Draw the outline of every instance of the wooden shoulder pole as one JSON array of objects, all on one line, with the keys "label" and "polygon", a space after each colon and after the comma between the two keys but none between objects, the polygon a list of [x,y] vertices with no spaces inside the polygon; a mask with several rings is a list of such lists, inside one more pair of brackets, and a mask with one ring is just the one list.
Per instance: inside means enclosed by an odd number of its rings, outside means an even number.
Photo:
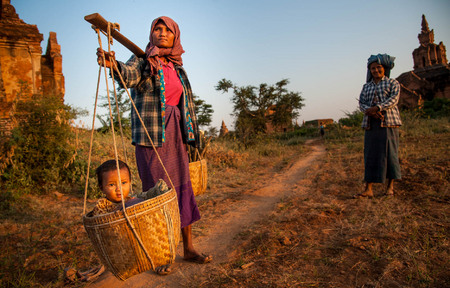
[{"label": "wooden shoulder pole", "polygon": [[[135,44],[127,38],[124,36],[118,31],[114,29],[110,29],[111,36],[116,40],[123,45],[128,49],[134,54],[139,57],[145,57],[145,52],[141,49]],[[94,14],[86,15],[84,18],[85,20],[101,30],[107,33],[108,27],[108,21],[107,21],[98,13],[92,13]]]}]

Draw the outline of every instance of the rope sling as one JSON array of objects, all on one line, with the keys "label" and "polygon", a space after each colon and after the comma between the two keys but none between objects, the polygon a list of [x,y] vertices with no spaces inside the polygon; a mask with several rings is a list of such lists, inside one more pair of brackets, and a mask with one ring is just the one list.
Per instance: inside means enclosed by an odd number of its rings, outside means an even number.
[{"label": "rope sling", "polygon": [[[131,230],[140,247],[143,251],[147,259],[150,263],[152,270],[155,270],[155,265],[149,252],[145,246],[136,228],[130,219],[125,206],[125,201],[122,189],[122,182],[120,178],[119,160],[116,139],[110,93],[108,84],[107,67],[103,65],[106,84],[109,112],[109,117],[112,133],[114,152],[121,196],[122,208],[123,216],[126,220],[127,225]],[[112,65],[110,71],[114,88],[113,90],[118,120],[124,153],[125,162],[127,162],[126,152],[123,132],[120,117],[117,94],[114,82],[114,72],[116,72],[120,79],[122,85],[127,93],[133,108],[137,115],[156,155],[165,173],[176,196],[176,189],[161,159],[151,138],[142,118],[139,113],[115,61],[111,61]],[[96,93],[93,116],[92,127],[90,137],[90,141],[87,172],[86,175],[83,214],[86,218],[86,207],[89,176],[94,134],[94,125],[96,117],[98,97],[102,68],[100,64],[98,75]],[[108,52],[111,52],[112,37],[111,36],[111,29],[120,29],[118,25],[108,22],[107,32],[106,33],[93,25],[92,27],[95,31],[98,37],[99,47],[103,50],[100,32],[106,35],[108,42]],[[120,273],[115,273],[112,271],[115,276],[123,280],[132,275],[123,275]],[[102,55],[103,63],[106,63],[106,58],[104,52]],[[166,216],[169,213],[164,212]]]}]

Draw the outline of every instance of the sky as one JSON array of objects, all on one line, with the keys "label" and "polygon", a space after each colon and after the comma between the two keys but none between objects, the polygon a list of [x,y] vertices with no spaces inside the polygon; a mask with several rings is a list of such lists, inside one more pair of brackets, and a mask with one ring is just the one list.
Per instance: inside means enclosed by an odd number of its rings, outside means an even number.
[{"label": "sky", "polygon": [[[181,42],[185,51],[183,61],[194,93],[214,109],[212,126],[219,129],[223,120],[230,130],[234,129],[233,107],[231,101],[232,92],[224,93],[214,90],[217,83],[224,78],[239,86],[258,86],[263,83],[271,85],[283,79],[289,79],[288,90],[301,93],[305,104],[297,120],[299,124],[309,120],[331,118],[337,121],[347,113],[357,109],[357,100],[367,73],[366,63],[371,54],[385,53],[396,57],[395,66],[391,73],[391,79],[413,69],[412,51],[419,47],[418,36],[421,29],[422,13],[426,16],[430,29],[434,29],[435,43],[442,42],[450,48],[450,0],[323,0],[238,0],[179,0],[163,1],[141,0],[74,0],[10,0],[20,18],[28,24],[35,24],[44,37],[41,46],[45,52],[50,31],[56,32],[63,59],[63,72],[65,79],[65,103],[89,111],[90,116],[79,119],[77,123],[86,127],[91,127],[98,76],[96,50],[99,45],[96,33],[83,16],[98,12],[108,21],[120,24],[120,32],[144,50],[148,40],[151,21],[160,16],[169,16],[178,23],[181,31]],[[112,46],[118,60],[126,62],[132,53],[115,40]],[[102,73],[99,94],[106,95],[106,84]],[[102,44],[106,46],[106,37],[102,36]]]}]

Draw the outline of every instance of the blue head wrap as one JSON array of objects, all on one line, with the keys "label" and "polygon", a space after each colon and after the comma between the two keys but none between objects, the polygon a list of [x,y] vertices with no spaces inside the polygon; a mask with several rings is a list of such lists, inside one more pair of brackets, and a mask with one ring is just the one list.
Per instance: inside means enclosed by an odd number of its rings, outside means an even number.
[{"label": "blue head wrap", "polygon": [[371,55],[368,59],[367,67],[368,69],[367,73],[366,82],[370,82],[373,78],[369,68],[370,64],[374,63],[375,62],[382,65],[384,67],[385,71],[385,76],[389,78],[391,69],[394,67],[394,63],[395,57],[391,56],[387,54],[379,54],[375,55]]}]

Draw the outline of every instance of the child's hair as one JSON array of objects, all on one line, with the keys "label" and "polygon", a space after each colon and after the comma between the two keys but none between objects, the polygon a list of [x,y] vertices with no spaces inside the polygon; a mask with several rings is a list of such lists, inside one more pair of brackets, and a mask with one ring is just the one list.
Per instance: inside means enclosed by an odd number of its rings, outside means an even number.
[{"label": "child's hair", "polygon": [[[101,164],[96,170],[97,178],[99,187],[101,188],[103,183],[103,173],[115,170],[117,169],[116,160],[108,160]],[[130,170],[128,166],[124,161],[118,160],[119,166],[119,170],[126,168],[129,174],[130,179],[131,181],[131,174]]]}]

